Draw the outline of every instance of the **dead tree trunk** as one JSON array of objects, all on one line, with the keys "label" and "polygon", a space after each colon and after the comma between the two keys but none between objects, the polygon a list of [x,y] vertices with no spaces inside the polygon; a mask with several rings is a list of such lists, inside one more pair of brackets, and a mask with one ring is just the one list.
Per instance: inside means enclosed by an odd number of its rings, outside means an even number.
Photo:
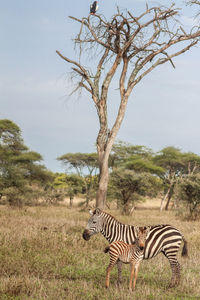
[{"label": "dead tree trunk", "polygon": [[[127,11],[126,15],[118,9],[117,13],[108,21],[102,16],[96,14],[86,18],[78,19],[74,17],[69,17],[80,23],[80,31],[75,40],[75,44],[80,46],[80,56],[77,61],[68,58],[64,56],[57,50],[57,54],[68,63],[72,65],[73,79],[76,75],[78,85],[75,90],[83,87],[90,95],[96,108],[99,119],[100,128],[97,139],[97,148],[100,172],[99,177],[99,187],[96,196],[96,206],[103,208],[105,204],[109,177],[108,161],[111,149],[124,117],[128,99],[134,87],[148,74],[159,65],[163,64],[169,61],[174,66],[172,59],[177,56],[185,52],[198,43],[200,35],[199,27],[187,34],[174,17],[178,14],[179,10],[173,4],[168,8],[158,6],[150,8],[147,5],[145,11],[138,16],[134,16],[131,12]],[[120,73],[119,78],[120,103],[116,119],[111,129],[108,128],[107,109],[108,93],[111,82],[118,69]],[[89,49],[96,49],[97,54],[95,58],[94,64],[87,68],[79,61],[84,49],[84,45]],[[178,48],[173,46],[181,43],[183,42],[182,46]],[[168,48],[173,48],[173,51],[167,52]]]}]

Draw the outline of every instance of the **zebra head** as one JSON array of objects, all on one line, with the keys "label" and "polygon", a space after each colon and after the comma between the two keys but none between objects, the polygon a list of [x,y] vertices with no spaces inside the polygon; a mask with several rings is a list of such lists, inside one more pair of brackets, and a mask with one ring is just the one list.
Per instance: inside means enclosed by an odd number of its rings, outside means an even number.
[{"label": "zebra head", "polygon": [[102,218],[102,211],[98,208],[97,208],[92,212],[91,210],[89,211],[91,216],[85,229],[83,233],[83,238],[87,241],[89,240],[91,236],[95,234],[100,232],[102,229],[102,223],[103,225]]},{"label": "zebra head", "polygon": [[140,249],[140,250],[144,250],[146,239],[147,236],[150,230],[150,227],[141,227],[135,226],[135,228],[137,236],[136,242],[138,245]]}]

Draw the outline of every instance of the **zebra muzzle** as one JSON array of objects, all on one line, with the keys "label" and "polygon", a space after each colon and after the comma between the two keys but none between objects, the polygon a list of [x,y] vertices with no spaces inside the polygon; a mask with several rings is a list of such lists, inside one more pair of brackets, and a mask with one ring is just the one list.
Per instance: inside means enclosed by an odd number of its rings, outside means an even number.
[{"label": "zebra muzzle", "polygon": [[83,235],[82,235],[84,240],[88,241],[90,238],[89,232],[86,230],[84,230]]}]

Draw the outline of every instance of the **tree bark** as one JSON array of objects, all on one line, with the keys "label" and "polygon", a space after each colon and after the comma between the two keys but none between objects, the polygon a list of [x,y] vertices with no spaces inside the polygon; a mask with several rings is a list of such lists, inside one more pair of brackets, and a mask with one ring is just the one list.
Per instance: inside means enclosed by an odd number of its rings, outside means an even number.
[{"label": "tree bark", "polygon": [[106,202],[107,191],[108,185],[109,175],[108,164],[106,167],[106,163],[103,164],[105,165],[104,168],[102,170],[101,174],[100,172],[99,185],[98,190],[96,196],[96,207],[102,208],[103,210]]},{"label": "tree bark", "polygon": [[163,211],[164,205],[166,200],[168,196],[170,191],[170,187],[169,187],[166,193],[163,198],[162,198],[160,207],[160,211]]},{"label": "tree bark", "polygon": [[169,204],[172,197],[173,192],[174,188],[174,184],[176,183],[172,182],[170,185],[169,190],[169,192],[167,196],[167,202],[165,208],[165,210],[168,210]]},{"label": "tree bark", "polygon": [[73,198],[74,197],[70,196],[70,208],[74,207],[73,206]]}]

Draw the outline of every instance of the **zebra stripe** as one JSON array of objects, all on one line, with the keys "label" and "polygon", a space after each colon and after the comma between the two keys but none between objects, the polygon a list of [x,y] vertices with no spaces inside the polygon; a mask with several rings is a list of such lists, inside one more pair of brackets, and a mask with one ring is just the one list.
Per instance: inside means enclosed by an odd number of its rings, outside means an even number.
[{"label": "zebra stripe", "polygon": [[[155,225],[153,226],[149,226],[150,230],[147,236],[145,245],[144,254],[144,259],[148,259],[153,257],[160,253],[162,253],[168,258],[172,271],[171,287],[179,283],[180,277],[180,266],[178,261],[176,257],[182,241],[184,242],[184,244],[182,252],[182,256],[187,256],[187,243],[183,235],[177,229],[170,225]],[[110,243],[117,240],[123,241],[128,244],[133,244],[137,237],[137,233],[136,226],[129,225],[121,223],[109,214],[97,208],[94,212],[91,213],[91,217],[88,222],[86,228],[83,233],[83,237],[85,240],[89,240],[91,236],[97,233],[101,233],[108,241]]]},{"label": "zebra stripe", "polygon": [[105,248],[105,254],[108,250],[110,255],[110,260],[112,264],[115,264],[117,262],[117,258],[118,259],[124,263],[129,263],[134,260],[136,262],[143,258],[143,250],[140,249],[138,245],[136,248],[136,244],[132,245],[127,244],[122,241],[114,241],[114,242],[110,244],[110,246]]}]

